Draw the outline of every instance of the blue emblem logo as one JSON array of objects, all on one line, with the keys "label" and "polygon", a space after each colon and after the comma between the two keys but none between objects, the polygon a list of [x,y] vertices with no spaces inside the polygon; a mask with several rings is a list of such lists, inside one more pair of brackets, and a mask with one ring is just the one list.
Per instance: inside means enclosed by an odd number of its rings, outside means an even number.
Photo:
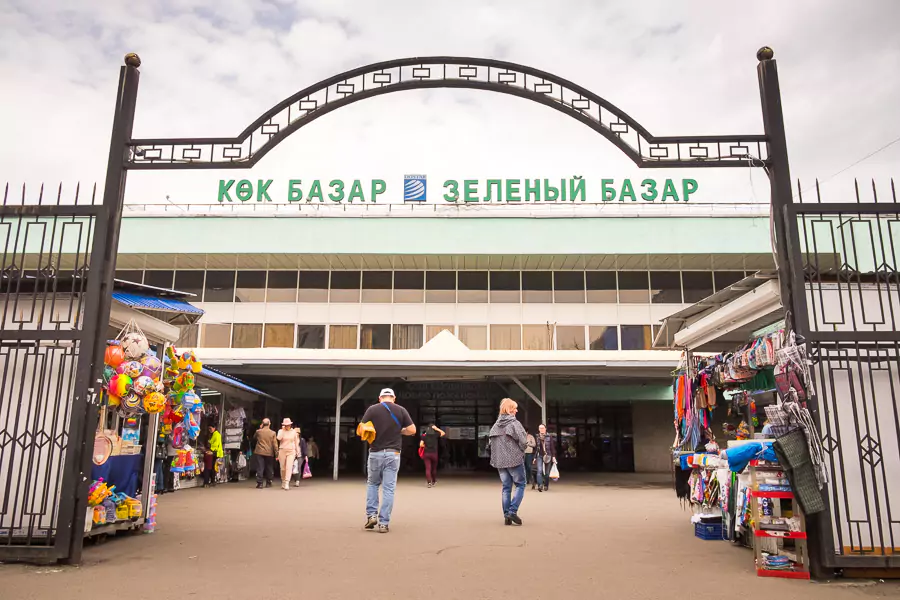
[{"label": "blue emblem logo", "polygon": [[426,175],[404,175],[404,194],[403,196],[404,202],[410,201],[415,202],[426,202]]}]

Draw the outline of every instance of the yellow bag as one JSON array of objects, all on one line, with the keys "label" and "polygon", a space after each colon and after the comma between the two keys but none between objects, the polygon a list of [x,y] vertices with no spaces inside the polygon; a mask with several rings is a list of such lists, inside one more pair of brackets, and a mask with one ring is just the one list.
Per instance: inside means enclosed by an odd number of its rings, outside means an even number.
[{"label": "yellow bag", "polygon": [[361,438],[362,440],[370,443],[374,442],[376,435],[374,424],[370,421],[359,423],[356,430],[357,436]]}]

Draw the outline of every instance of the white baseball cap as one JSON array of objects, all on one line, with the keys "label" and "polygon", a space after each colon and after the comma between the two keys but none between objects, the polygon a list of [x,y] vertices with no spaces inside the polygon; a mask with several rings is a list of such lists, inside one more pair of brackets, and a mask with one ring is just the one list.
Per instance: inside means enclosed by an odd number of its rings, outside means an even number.
[{"label": "white baseball cap", "polygon": [[385,388],[380,391],[379,397],[389,396],[392,397],[396,398],[396,396],[394,392],[391,388]]}]

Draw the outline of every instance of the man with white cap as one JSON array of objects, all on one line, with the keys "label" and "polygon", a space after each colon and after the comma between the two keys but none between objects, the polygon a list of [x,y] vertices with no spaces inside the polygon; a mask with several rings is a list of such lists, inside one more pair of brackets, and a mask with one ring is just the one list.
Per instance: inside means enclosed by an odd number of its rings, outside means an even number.
[{"label": "man with white cap", "polygon": [[[380,533],[388,533],[393,505],[398,472],[400,465],[401,436],[413,436],[418,432],[407,410],[395,404],[396,397],[392,388],[381,389],[379,403],[368,408],[363,417],[362,422],[371,422],[375,431],[375,438],[370,445],[367,467],[368,474],[367,483],[366,513],[367,517],[365,529],[376,530]],[[382,495],[379,511],[379,488],[381,488]]]}]

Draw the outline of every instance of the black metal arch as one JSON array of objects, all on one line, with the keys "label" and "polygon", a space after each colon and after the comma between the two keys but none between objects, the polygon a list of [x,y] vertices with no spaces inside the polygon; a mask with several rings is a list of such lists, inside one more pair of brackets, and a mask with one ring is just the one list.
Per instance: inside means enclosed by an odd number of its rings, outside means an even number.
[{"label": "black metal arch", "polygon": [[125,162],[125,169],[157,169],[250,168],[277,145],[303,126],[341,107],[364,99],[402,90],[437,88],[466,88],[499,92],[531,100],[555,109],[579,121],[604,136],[640,167],[715,167],[746,166],[749,159],[767,162],[769,151],[766,135],[682,136],[656,137],[626,113],[598,95],[565,79],[537,69],[498,60],[458,57],[426,57],[385,61],[347,71],[301,90],[264,113],[235,138],[192,138],[134,139],[127,144],[131,150]]}]

